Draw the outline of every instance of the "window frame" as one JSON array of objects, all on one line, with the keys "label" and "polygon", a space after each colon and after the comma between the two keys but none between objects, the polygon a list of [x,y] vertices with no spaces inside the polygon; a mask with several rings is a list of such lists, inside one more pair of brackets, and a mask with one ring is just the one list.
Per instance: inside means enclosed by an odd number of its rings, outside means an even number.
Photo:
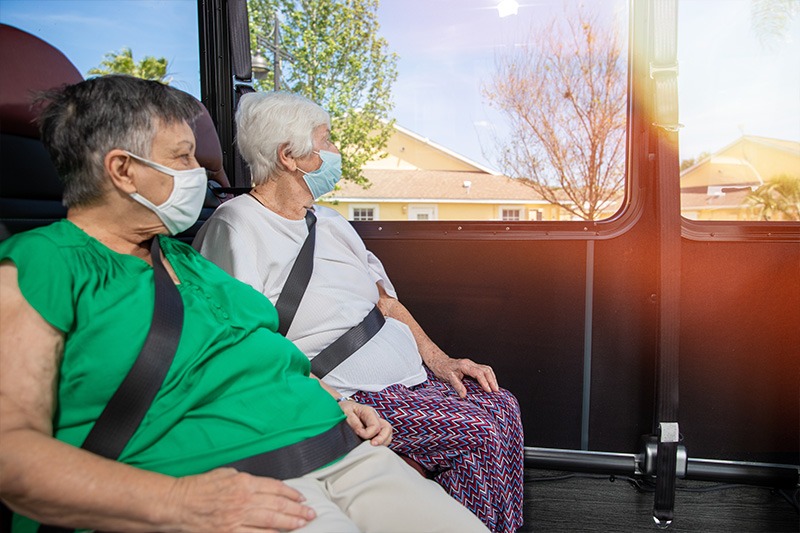
[{"label": "window frame", "polygon": [[[519,222],[528,220],[527,215],[527,210],[524,206],[498,205],[498,220],[506,222]],[[504,218],[505,212],[511,212],[513,211],[517,213],[518,218],[514,219],[510,219]]]},{"label": "window frame", "polygon": [[[350,221],[359,222],[374,222],[380,220],[380,208],[379,204],[369,204],[359,203],[357,204],[350,204],[348,207],[348,217]],[[355,209],[371,209],[373,218],[369,220],[355,220]]]},{"label": "window frame", "polygon": [[[421,204],[417,203],[412,203],[407,205],[407,215],[408,221],[419,223],[433,222],[439,220],[438,205],[426,203]],[[412,218],[412,216],[415,211],[417,212],[424,211],[431,213],[431,218],[427,220],[421,220],[417,218]]]},{"label": "window frame", "polygon": [[623,198],[617,212],[609,217],[598,221],[578,220],[552,220],[540,221],[522,220],[513,222],[460,220],[359,222],[354,224],[361,237],[366,240],[403,239],[428,240],[522,240],[526,241],[547,240],[603,240],[615,238],[631,230],[642,217],[645,207],[645,181],[648,174],[654,172],[653,163],[654,142],[652,138],[652,119],[648,118],[649,106],[648,98],[652,95],[646,46],[649,33],[650,15],[648,3],[630,1],[628,10],[627,59],[628,79],[627,112],[625,179]]}]

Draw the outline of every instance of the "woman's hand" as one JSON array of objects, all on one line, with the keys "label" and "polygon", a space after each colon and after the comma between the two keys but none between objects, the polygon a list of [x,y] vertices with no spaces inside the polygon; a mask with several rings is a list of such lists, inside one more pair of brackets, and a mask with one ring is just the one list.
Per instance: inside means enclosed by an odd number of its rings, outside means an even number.
[{"label": "woman's hand", "polygon": [[474,378],[485,392],[497,392],[499,388],[495,374],[490,366],[476,363],[471,360],[466,358],[460,359],[456,359],[444,356],[427,363],[429,367],[439,379],[450,384],[461,398],[465,398],[467,394],[467,390],[462,381],[465,377]]},{"label": "woman's hand", "polygon": [[361,404],[349,399],[339,401],[340,407],[347,416],[347,422],[359,437],[365,440],[370,440],[372,445],[376,446],[381,445],[387,445],[391,442],[392,436],[392,428],[389,422],[380,417],[375,409],[370,406]]},{"label": "woman's hand", "polygon": [[255,476],[237,471],[231,468],[220,468],[204,474],[176,479],[170,500],[165,502],[167,509],[181,509],[176,518],[176,530],[191,532],[245,532],[260,531],[274,533],[301,528],[316,517],[315,511],[302,503],[304,499],[301,493],[276,479]]}]

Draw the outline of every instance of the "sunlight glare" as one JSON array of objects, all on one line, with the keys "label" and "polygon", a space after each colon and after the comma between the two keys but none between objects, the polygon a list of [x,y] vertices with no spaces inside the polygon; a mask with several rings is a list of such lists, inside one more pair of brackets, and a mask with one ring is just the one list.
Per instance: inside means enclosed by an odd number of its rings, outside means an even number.
[{"label": "sunlight glare", "polygon": [[498,11],[500,18],[506,17],[511,15],[515,15],[518,13],[519,3],[515,0],[502,0],[497,6]]}]

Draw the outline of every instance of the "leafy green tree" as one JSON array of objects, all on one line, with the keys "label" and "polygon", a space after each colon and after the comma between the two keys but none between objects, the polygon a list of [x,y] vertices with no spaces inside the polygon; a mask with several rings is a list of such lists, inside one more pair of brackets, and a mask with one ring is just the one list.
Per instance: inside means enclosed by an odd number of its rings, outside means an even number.
[{"label": "leafy green tree", "polygon": [[126,74],[140,78],[158,81],[167,84],[171,83],[171,77],[168,77],[168,61],[165,57],[157,58],[150,56],[145,57],[137,63],[133,57],[132,50],[126,46],[118,52],[109,52],[105,54],[105,58],[98,67],[93,68],[88,71],[88,75]]},{"label": "leafy green tree", "polygon": [[769,220],[800,221],[800,177],[782,174],[771,179],[750,193],[743,202],[751,209],[753,216],[756,220]]},{"label": "leafy green tree", "polygon": [[[360,173],[364,163],[381,153],[393,131],[391,88],[397,77],[397,55],[389,52],[387,40],[379,36],[377,13],[379,0],[248,0],[252,50],[275,64],[275,54],[280,60],[280,89],[304,95],[319,104],[330,113],[332,120],[332,137],[343,154],[343,178],[367,186],[368,180]],[[272,76],[256,82],[258,89],[271,90],[275,88],[274,71]],[[276,15],[280,21],[277,39],[274,20]]]}]

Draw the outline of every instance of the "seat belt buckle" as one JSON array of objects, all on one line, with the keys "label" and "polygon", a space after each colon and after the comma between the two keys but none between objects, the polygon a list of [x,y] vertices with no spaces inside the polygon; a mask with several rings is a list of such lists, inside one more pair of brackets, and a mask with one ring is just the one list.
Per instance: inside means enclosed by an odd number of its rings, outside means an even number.
[{"label": "seat belt buckle", "polygon": [[[685,446],[680,443],[680,437],[678,432],[670,429],[666,435],[662,431],[658,436],[654,435],[645,436],[642,440],[642,453],[636,456],[637,467],[640,474],[651,476],[656,475],[656,464],[658,452],[658,446],[659,442],[678,442],[676,452],[676,476],[679,478],[685,478],[687,469],[688,459],[688,455]],[[669,439],[675,439],[676,432],[678,435],[677,440],[664,440],[665,436]],[[677,430],[677,423],[673,423]]]}]

